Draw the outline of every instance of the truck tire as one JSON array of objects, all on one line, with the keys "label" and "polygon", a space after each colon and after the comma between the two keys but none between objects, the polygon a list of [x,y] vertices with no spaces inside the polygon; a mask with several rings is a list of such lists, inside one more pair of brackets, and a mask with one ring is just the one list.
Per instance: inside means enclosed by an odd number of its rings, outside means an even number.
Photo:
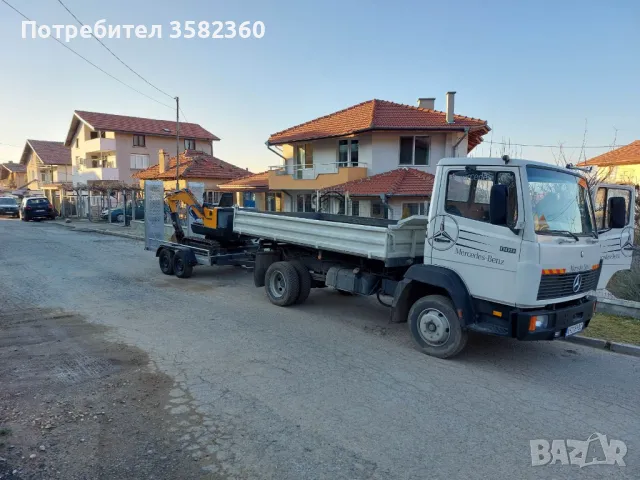
[{"label": "truck tire", "polygon": [[300,304],[304,303],[307,299],[310,293],[311,289],[312,279],[308,268],[304,265],[302,261],[298,260],[294,260],[290,262],[294,267],[298,273],[298,277],[300,281],[300,290],[297,298],[294,303],[296,304]]},{"label": "truck tire", "polygon": [[182,251],[177,251],[173,257],[173,269],[176,277],[181,278],[188,278],[192,276],[193,271],[193,267],[186,258],[186,254]]},{"label": "truck tire", "polygon": [[439,295],[430,295],[421,298],[414,303],[408,315],[408,324],[412,337],[423,353],[440,358],[450,358],[461,352],[467,343],[467,331],[462,328],[460,321],[449,298]]},{"label": "truck tire", "polygon": [[265,277],[265,288],[268,298],[274,305],[283,306],[287,306],[293,304],[298,298],[300,291],[300,282],[297,270],[290,262],[274,262],[267,270]]},{"label": "truck tire", "polygon": [[162,272],[166,275],[174,275],[173,259],[174,253],[170,250],[165,248],[160,251],[159,258],[159,265]]}]

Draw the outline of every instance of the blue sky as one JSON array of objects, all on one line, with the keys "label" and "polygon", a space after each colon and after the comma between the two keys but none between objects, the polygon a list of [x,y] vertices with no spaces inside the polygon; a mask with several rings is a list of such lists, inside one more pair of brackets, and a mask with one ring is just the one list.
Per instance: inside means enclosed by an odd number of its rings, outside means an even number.
[{"label": "blue sky", "polygon": [[[587,119],[587,145],[610,145],[616,128],[618,145],[640,139],[640,4],[635,1],[588,2],[568,1],[460,1],[456,2],[352,0],[314,2],[283,0],[184,0],[180,3],[164,0],[62,0],[87,25],[105,17],[109,24],[163,24],[163,39],[106,39],[108,46],[136,70],[166,92],[180,96],[186,119],[204,126],[223,140],[214,146],[216,156],[258,172],[280,160],[263,146],[271,133],[374,97],[414,105],[418,97],[436,97],[436,108],[443,109],[445,91],[457,90],[456,112],[488,120],[495,140],[529,144],[581,145]],[[0,143],[23,146],[25,138],[63,140],[74,109],[171,119],[175,113],[113,81],[50,39],[21,39],[21,18],[0,2],[0,113]],[[264,21],[267,31],[263,39],[169,39],[169,21],[204,20]],[[93,39],[75,39],[69,45],[117,77],[160,101],[170,101],[129,72]],[[56,0],[7,0],[41,24],[70,24],[74,21]],[[521,156],[551,162],[559,149],[523,147]],[[0,161],[19,160],[20,149],[0,145]],[[576,161],[580,151],[568,149],[566,155]],[[477,155],[490,153],[488,145],[478,148]],[[588,158],[604,150],[588,149]],[[492,154],[501,153],[500,146],[493,145]]]}]

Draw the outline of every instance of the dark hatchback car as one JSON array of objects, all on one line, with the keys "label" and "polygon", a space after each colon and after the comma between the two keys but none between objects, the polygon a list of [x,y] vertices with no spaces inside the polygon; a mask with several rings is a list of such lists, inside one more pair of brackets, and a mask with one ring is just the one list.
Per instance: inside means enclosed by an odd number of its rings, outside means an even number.
[{"label": "dark hatchback car", "polygon": [[23,199],[20,209],[20,218],[24,221],[46,219],[55,219],[55,211],[53,206],[47,198],[43,197],[39,197],[35,198],[27,198]]},{"label": "dark hatchback car", "polygon": [[15,198],[11,197],[0,197],[0,215],[10,215],[14,217],[19,217],[19,207],[17,202]]}]

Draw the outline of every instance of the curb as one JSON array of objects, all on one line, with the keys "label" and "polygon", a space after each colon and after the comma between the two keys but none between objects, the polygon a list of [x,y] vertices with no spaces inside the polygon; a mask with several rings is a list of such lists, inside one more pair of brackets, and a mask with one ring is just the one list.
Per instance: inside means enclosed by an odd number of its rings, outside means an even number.
[{"label": "curb", "polygon": [[622,354],[638,357],[640,357],[640,346],[615,342],[611,342],[606,340],[587,337],[575,336],[564,339],[566,342],[579,344],[585,346],[607,350]]},{"label": "curb", "polygon": [[99,229],[88,228],[80,226],[76,226],[72,224],[67,224],[55,223],[55,225],[80,232],[87,233],[94,233],[124,238],[141,241],[145,241],[143,237],[130,234],[111,231]]}]

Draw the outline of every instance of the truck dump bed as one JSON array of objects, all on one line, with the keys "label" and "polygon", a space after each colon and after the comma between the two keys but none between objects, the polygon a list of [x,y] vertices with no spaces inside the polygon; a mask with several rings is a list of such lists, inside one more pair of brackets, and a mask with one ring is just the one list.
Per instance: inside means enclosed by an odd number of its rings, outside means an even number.
[{"label": "truck dump bed", "polygon": [[398,221],[317,213],[299,213],[259,212],[250,210],[236,209],[233,224],[234,232],[248,236],[309,247],[317,249],[353,255],[383,261],[388,266],[399,266],[413,263],[417,257],[423,256],[427,222],[427,216],[414,216]]}]

